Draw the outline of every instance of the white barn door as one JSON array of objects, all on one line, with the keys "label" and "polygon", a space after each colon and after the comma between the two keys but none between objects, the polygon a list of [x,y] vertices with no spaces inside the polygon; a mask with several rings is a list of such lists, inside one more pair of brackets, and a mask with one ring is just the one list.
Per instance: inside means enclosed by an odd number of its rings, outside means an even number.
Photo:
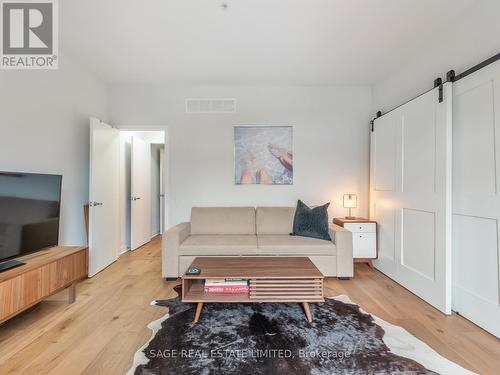
[{"label": "white barn door", "polygon": [[452,309],[500,338],[500,250],[499,246],[500,214],[500,61],[456,82],[453,87],[454,105],[453,147],[454,151],[453,172],[453,298]]},{"label": "white barn door", "polygon": [[444,313],[451,314],[451,203],[452,91],[450,82],[443,85],[443,101],[439,102],[439,88],[434,89],[387,114],[375,121],[371,141],[371,165],[370,216],[379,223],[379,257],[375,264],[378,269]]}]

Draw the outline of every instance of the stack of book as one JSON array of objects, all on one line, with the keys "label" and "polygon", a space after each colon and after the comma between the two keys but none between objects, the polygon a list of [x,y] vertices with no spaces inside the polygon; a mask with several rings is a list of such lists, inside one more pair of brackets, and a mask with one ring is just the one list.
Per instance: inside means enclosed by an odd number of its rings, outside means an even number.
[{"label": "stack of book", "polygon": [[249,293],[248,280],[244,279],[231,279],[205,279],[204,291],[207,293]]}]

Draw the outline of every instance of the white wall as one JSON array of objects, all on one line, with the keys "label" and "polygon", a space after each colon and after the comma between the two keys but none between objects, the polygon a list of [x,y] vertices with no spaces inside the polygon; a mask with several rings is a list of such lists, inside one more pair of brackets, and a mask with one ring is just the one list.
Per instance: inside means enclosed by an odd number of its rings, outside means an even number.
[{"label": "white wall", "polygon": [[60,55],[60,69],[52,71],[0,71],[0,170],[63,174],[61,223],[60,228],[60,245],[81,245],[86,243],[83,213],[83,206],[88,200],[89,116],[97,116],[104,120],[108,119],[107,89],[97,78],[83,70],[67,56]]},{"label": "white wall", "polygon": [[[187,86],[169,87],[140,85],[114,85],[111,90],[111,110],[113,123],[128,124],[169,125],[168,161],[169,177],[167,184],[167,205],[168,227],[189,219],[191,206],[276,205],[295,205],[298,198],[309,204],[319,204],[332,201],[330,216],[345,215],[346,211],[342,208],[342,194],[351,192],[359,194],[360,209],[353,211],[357,215],[366,215],[368,204],[369,144],[368,121],[370,117],[371,91],[369,87],[307,87]],[[294,186],[235,186],[233,160],[233,129],[234,125],[292,125],[294,129]],[[185,98],[197,98],[220,97],[237,99],[237,112],[233,114],[185,114]]]},{"label": "white wall", "polygon": [[471,7],[466,18],[461,18],[456,21],[443,25],[443,31],[437,35],[425,45],[415,46],[416,50],[415,56],[408,62],[392,72],[389,76],[373,85],[373,112],[380,110],[384,112],[431,88],[434,80],[439,76],[444,79],[449,70],[454,69],[457,74],[474,65],[500,52],[500,24],[499,20],[500,8],[500,0],[481,0]]}]

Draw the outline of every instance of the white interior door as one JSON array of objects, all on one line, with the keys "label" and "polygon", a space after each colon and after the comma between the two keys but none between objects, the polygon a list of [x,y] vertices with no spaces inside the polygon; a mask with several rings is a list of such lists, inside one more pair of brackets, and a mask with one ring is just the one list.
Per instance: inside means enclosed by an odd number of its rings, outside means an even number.
[{"label": "white interior door", "polygon": [[131,146],[131,217],[131,249],[133,250],[143,245],[151,240],[151,148],[151,144],[135,136],[133,136]]},{"label": "white interior door", "polygon": [[89,276],[95,275],[117,259],[119,250],[119,219],[118,215],[119,209],[118,191],[119,187],[118,171],[119,159],[119,131],[95,118],[90,118],[90,149],[89,224]]},{"label": "white interior door", "polygon": [[375,121],[371,141],[371,218],[379,222],[379,257],[375,264],[378,269],[444,313],[451,314],[451,179],[452,97],[451,84],[447,83],[443,87],[445,99],[439,104],[437,88],[392,111]]},{"label": "white interior door", "polygon": [[500,166],[498,160],[500,153],[500,63],[497,62],[454,83],[453,140],[454,157],[453,162],[453,290],[452,309],[500,338],[500,250],[499,246],[500,216]]},{"label": "white interior door", "polygon": [[164,161],[165,155],[164,148],[160,148],[160,212],[160,234],[162,234],[165,230],[164,226],[165,220],[164,216],[165,214],[165,192],[164,185],[165,187],[164,180],[165,177],[164,172]]}]

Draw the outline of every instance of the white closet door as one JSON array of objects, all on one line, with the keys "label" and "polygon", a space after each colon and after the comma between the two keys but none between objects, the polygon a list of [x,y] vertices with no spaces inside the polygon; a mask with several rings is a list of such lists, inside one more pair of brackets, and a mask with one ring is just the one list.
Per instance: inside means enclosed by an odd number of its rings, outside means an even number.
[{"label": "white closet door", "polygon": [[105,268],[117,259],[119,251],[119,206],[118,195],[119,183],[118,176],[119,154],[119,131],[95,118],[90,118],[90,142],[89,211],[89,277],[94,275]]},{"label": "white closet door", "polygon": [[417,98],[376,120],[371,140],[371,218],[379,222],[379,259],[374,263],[377,268],[402,285],[444,313],[451,314],[451,175],[452,97],[451,84],[444,84],[444,100],[439,104],[439,92],[437,88]]},{"label": "white closet door", "polygon": [[151,240],[151,148],[151,144],[135,136],[132,137],[131,158],[131,249],[133,250],[143,245]]},{"label": "white closet door", "polygon": [[165,176],[164,175],[164,161],[165,155],[164,148],[160,148],[160,200],[159,198],[160,204],[160,234],[162,234],[165,230],[164,226],[165,220],[165,192],[164,185],[165,187],[164,180]]},{"label": "white closet door", "polygon": [[500,338],[500,250],[499,246],[500,200],[499,190],[500,184],[500,63],[497,62],[455,83],[453,87],[454,100],[453,121],[453,147],[454,151],[453,172],[453,309]]}]

